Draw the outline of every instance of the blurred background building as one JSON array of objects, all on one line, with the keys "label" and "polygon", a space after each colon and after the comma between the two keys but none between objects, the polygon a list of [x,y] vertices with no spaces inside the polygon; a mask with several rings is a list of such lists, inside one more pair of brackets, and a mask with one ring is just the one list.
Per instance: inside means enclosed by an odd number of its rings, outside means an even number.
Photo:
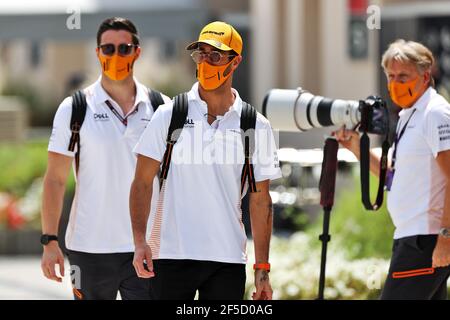
[{"label": "blurred background building", "polygon": [[[0,2],[0,92],[7,94],[28,94],[32,125],[47,126],[59,102],[77,87],[94,81],[99,75],[98,62],[95,53],[96,41],[95,36],[99,23],[105,18],[116,15],[127,17],[135,22],[141,35],[143,54],[136,66],[136,75],[143,82],[173,95],[183,90],[188,90],[194,80],[195,68],[184,48],[187,43],[196,38],[201,27],[211,20],[223,20],[235,25],[244,38],[244,59],[235,78],[235,85],[246,100],[260,107],[266,92],[272,88],[295,88],[300,86],[314,93],[334,98],[361,99],[371,94],[382,94],[386,98],[385,83],[379,65],[380,55],[390,42],[400,37],[424,41],[442,61],[436,75],[443,89],[449,86],[450,59],[446,53],[450,36],[447,19],[450,15],[450,2],[446,0],[428,1],[406,0],[173,0],[131,0],[126,2],[110,0],[46,0],[38,2],[30,0]],[[319,131],[301,135],[282,134],[281,144],[300,148],[320,147],[323,133]],[[367,19],[378,19],[366,9],[373,4],[380,8],[381,29],[368,29]],[[79,13],[80,28],[69,29],[67,25],[73,13]],[[32,100],[33,93],[41,98]]]}]

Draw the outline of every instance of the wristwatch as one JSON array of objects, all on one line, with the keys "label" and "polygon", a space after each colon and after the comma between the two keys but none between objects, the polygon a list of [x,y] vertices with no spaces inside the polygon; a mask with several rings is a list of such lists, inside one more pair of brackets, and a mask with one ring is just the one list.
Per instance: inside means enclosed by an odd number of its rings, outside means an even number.
[{"label": "wristwatch", "polygon": [[48,245],[50,241],[57,241],[58,239],[59,238],[55,235],[53,235],[43,234],[40,239],[41,244],[45,246],[46,245]]},{"label": "wristwatch", "polygon": [[446,228],[441,228],[439,232],[439,235],[445,238],[450,238],[450,229]]}]

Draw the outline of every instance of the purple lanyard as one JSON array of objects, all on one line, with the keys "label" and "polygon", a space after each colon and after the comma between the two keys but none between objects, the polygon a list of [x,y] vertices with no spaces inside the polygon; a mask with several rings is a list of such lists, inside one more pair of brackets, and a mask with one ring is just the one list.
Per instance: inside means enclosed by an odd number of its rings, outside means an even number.
[{"label": "purple lanyard", "polygon": [[396,136],[394,142],[394,147],[392,159],[391,167],[394,172],[395,169],[396,155],[398,144],[405,132],[409,122],[416,111],[416,109],[413,109],[413,110],[407,121],[399,133],[396,133]]},{"label": "purple lanyard", "polygon": [[113,114],[121,121],[124,126],[127,126],[128,122],[128,117],[138,112],[138,107],[131,113],[127,116],[125,118],[121,116],[121,114],[114,108],[109,100],[106,100],[105,102]]}]

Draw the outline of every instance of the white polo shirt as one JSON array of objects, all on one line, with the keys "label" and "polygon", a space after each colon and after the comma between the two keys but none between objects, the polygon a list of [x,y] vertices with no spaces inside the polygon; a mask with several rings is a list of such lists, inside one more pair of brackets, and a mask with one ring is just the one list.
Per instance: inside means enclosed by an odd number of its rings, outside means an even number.
[{"label": "white polo shirt", "polygon": [[438,153],[450,149],[450,106],[446,100],[433,89],[429,88],[411,108],[402,110],[399,114],[400,118],[397,127],[397,133],[401,130],[410,116],[414,109],[416,109],[410,120],[397,148],[397,157],[395,167],[395,173],[391,190],[388,194],[387,205],[396,229],[394,239],[417,235],[438,234],[440,229],[443,212],[446,180],[436,160]]},{"label": "white polo shirt", "polygon": [[[206,121],[207,105],[199,96],[197,82],[188,94],[189,105],[188,116],[180,137],[174,147],[169,173],[160,194],[156,213],[151,215],[151,234],[149,243],[154,259],[186,259],[235,263],[246,263],[246,235],[242,221],[241,200],[241,176],[244,160],[244,154],[240,131],[240,118],[242,103],[237,91],[233,89],[236,98],[234,103],[226,114],[216,120],[211,125]],[[256,124],[255,142],[256,146],[253,162],[256,181],[273,180],[281,177],[274,137],[268,120],[258,113]],[[161,162],[166,148],[166,139],[172,113],[172,103],[159,107],[136,147],[135,152]]]},{"label": "white polo shirt", "polygon": [[[84,90],[87,101],[87,112],[80,133],[80,163],[75,194],[66,233],[66,247],[71,250],[92,253],[110,253],[133,252],[134,248],[129,207],[129,197],[131,184],[135,174],[136,158],[132,151],[154,112],[149,100],[147,88],[135,80],[137,91],[134,108],[129,113],[127,127],[123,124],[115,114],[110,110],[105,101],[109,100],[113,106],[122,117],[126,116],[116,102],[106,93],[99,80]],[[70,124],[72,109],[72,98],[68,97],[60,105],[55,116],[48,151],[74,157],[74,152],[67,151],[71,135]],[[158,196],[158,184],[156,179],[154,196]],[[164,96],[165,103],[171,100]]]}]

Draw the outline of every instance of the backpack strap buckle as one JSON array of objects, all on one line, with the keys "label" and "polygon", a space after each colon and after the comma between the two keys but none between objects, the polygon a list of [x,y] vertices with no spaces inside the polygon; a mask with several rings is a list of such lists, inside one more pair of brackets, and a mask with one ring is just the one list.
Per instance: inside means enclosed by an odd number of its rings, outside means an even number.
[{"label": "backpack strap buckle", "polygon": [[79,124],[77,123],[79,122],[75,122],[75,123],[71,125],[71,131],[74,133],[79,133],[81,129],[81,125]]}]

